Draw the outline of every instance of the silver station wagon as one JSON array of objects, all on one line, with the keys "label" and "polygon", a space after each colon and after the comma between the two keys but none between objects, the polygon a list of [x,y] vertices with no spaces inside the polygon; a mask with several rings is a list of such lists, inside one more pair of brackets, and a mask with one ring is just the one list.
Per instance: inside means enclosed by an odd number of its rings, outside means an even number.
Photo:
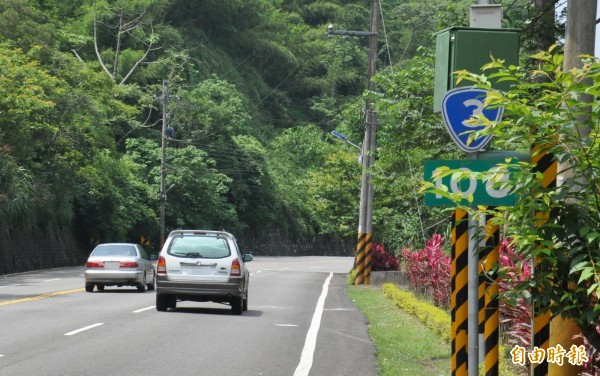
[{"label": "silver station wagon", "polygon": [[175,230],[170,233],[160,253],[157,266],[157,274],[156,307],[157,311],[166,311],[170,308],[176,308],[177,301],[191,301],[202,302],[211,301],[230,305],[233,314],[239,315],[248,309],[248,296],[249,274],[245,264],[254,258],[249,254],[242,254],[235,238],[232,234],[222,231],[196,230]]}]

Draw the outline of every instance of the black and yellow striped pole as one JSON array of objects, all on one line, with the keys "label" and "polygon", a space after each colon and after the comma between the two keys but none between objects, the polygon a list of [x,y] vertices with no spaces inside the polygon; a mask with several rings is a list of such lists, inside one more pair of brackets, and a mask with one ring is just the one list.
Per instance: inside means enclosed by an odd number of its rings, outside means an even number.
[{"label": "black and yellow striped pole", "polygon": [[[487,232],[483,235],[484,243],[480,245],[481,247],[478,254],[478,270],[479,280],[478,293],[479,313],[478,318],[479,326],[478,334],[479,332],[480,339],[484,339],[484,333],[486,317],[486,308],[485,299],[486,289],[488,285],[486,277],[485,263],[491,249],[488,245],[487,239]],[[487,231],[487,218],[486,220],[485,228]],[[480,342],[480,348],[484,348]]]},{"label": "black and yellow striped pole", "polygon": [[453,211],[451,218],[451,289],[450,303],[451,325],[451,331],[450,335],[451,341],[451,372],[452,376],[456,375],[456,336],[457,332],[456,327],[456,215],[456,211]]},{"label": "black and yellow striped pole", "polygon": [[452,220],[451,243],[452,261],[451,268],[452,280],[451,303],[451,366],[452,376],[468,376],[468,265],[469,256],[468,249],[469,242],[468,237],[468,212],[462,209],[456,209],[453,214]]},{"label": "black and yellow striped pole", "polygon": [[368,284],[370,283],[370,276],[372,260],[372,245],[373,247],[372,234],[370,233],[359,233],[357,245],[357,251],[356,255],[354,268],[356,273],[355,285]]},{"label": "black and yellow striped pole", "polygon": [[372,266],[372,254],[373,240],[372,233],[366,234],[365,247],[364,270],[364,284],[369,285],[370,283],[370,277]]},{"label": "black and yellow striped pole", "polygon": [[[545,189],[551,189],[556,187],[556,180],[558,167],[558,163],[555,159],[553,154],[547,150],[552,146],[549,144],[539,144],[533,146],[532,151],[533,172],[542,174],[541,186]],[[533,305],[532,342],[532,347],[536,347],[545,351],[548,349],[550,340],[550,311],[540,312]],[[532,361],[531,368],[532,376],[548,376],[548,362],[534,363]],[[536,212],[534,215],[534,227],[540,227],[548,221],[550,212]],[[541,272],[539,263],[534,259],[534,275]]]},{"label": "black and yellow striped pole", "polygon": [[485,355],[484,358],[484,376],[499,376],[499,312],[498,295],[499,291],[498,280],[498,276],[496,266],[499,261],[499,249],[500,237],[499,226],[494,224],[492,219],[493,215],[488,215],[486,219],[486,256],[483,263],[483,271],[486,277],[486,284],[484,301],[485,307],[484,340]]},{"label": "black and yellow striped pole", "polygon": [[359,232],[358,236],[357,245],[356,255],[354,268],[356,276],[355,277],[355,285],[360,285],[364,283],[364,264],[366,241],[365,243],[366,234]]}]

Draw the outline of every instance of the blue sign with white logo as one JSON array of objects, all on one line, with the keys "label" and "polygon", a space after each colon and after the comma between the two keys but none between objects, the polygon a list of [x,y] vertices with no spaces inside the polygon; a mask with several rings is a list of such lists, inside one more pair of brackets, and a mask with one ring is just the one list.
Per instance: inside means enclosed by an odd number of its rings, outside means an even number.
[{"label": "blue sign with white logo", "polygon": [[481,114],[491,121],[499,121],[502,117],[504,108],[495,108],[491,109],[482,107],[487,94],[487,90],[470,87],[460,87],[448,91],[445,95],[442,101],[442,112],[445,124],[451,136],[461,150],[468,152],[475,152],[480,150],[488,144],[492,135],[481,137],[468,141],[469,138],[473,132],[486,128],[482,125],[471,125],[466,122],[473,116]]}]

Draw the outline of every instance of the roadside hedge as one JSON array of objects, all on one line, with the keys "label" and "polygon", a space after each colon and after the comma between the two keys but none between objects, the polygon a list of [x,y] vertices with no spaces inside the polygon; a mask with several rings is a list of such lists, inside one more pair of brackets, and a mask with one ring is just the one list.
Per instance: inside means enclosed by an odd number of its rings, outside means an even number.
[{"label": "roadside hedge", "polygon": [[385,283],[382,287],[384,293],[387,297],[392,299],[396,306],[408,313],[416,316],[422,322],[440,336],[445,342],[451,342],[450,334],[451,318],[447,312],[433,305],[421,301],[410,292],[403,290],[391,283]]}]

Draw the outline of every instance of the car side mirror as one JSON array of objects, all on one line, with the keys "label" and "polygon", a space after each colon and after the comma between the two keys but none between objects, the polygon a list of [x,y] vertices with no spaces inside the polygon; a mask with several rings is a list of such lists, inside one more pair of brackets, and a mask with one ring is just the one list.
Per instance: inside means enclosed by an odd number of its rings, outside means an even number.
[{"label": "car side mirror", "polygon": [[243,261],[245,262],[249,262],[253,260],[253,256],[250,254],[244,254],[243,257]]}]

